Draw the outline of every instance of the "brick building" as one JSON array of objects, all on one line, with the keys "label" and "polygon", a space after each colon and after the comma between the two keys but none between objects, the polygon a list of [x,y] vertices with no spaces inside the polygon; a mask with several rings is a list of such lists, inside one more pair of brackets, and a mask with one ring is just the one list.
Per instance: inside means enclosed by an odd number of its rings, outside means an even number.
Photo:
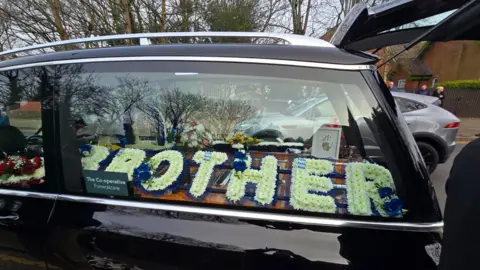
[{"label": "brick building", "polygon": [[480,79],[480,62],[478,58],[480,54],[480,42],[476,41],[452,41],[448,42],[443,42],[429,43],[414,57],[400,59],[393,65],[388,73],[388,78],[393,80],[399,88],[409,91],[419,88],[420,85],[425,84],[429,87],[433,87],[434,83],[441,82],[459,80],[473,80]]}]

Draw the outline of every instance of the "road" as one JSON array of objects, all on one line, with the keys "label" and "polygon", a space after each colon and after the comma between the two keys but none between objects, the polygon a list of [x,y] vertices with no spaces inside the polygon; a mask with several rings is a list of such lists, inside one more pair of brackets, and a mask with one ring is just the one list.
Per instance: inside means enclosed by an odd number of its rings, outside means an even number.
[{"label": "road", "polygon": [[455,157],[465,145],[457,145],[456,149],[452,155],[446,163],[438,166],[437,168],[431,176],[431,180],[434,186],[437,196],[443,214],[446,199],[445,188],[445,184]]}]

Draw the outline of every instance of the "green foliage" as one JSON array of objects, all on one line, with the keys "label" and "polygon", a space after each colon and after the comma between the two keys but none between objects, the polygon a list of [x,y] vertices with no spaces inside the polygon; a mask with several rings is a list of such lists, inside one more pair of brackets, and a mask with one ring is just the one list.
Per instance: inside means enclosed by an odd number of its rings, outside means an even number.
[{"label": "green foliage", "polygon": [[462,88],[465,89],[480,89],[480,80],[459,80],[455,81],[451,81],[438,83],[436,86],[442,86],[448,89]]},{"label": "green foliage", "polygon": [[423,81],[428,80],[432,77],[430,76],[409,76],[408,75],[407,80],[412,81]]},{"label": "green foliage", "polygon": [[[252,0],[213,0],[208,3],[206,12],[204,13],[206,23],[211,31],[230,31],[253,32],[257,31],[260,27],[257,14],[256,13],[256,1]],[[223,38],[218,40],[222,42],[244,42],[246,41],[236,38]]]}]

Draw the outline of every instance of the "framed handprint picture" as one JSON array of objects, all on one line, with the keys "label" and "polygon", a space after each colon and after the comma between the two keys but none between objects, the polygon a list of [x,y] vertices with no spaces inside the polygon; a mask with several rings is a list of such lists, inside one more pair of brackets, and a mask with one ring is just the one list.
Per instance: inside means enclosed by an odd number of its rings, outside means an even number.
[{"label": "framed handprint picture", "polygon": [[314,133],[312,142],[312,146],[311,151],[312,155],[318,158],[331,158],[338,159],[339,155],[341,139],[341,135],[342,131],[341,128],[331,128],[321,127]]}]

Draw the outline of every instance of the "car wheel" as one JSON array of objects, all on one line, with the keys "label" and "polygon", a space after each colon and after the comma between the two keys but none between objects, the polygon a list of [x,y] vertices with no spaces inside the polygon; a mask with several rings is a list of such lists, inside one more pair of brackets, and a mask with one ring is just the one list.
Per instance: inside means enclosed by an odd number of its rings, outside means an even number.
[{"label": "car wheel", "polygon": [[435,170],[438,165],[439,161],[439,154],[437,150],[431,145],[429,143],[423,142],[417,142],[417,144],[424,160],[428,170],[430,174],[431,173]]}]

